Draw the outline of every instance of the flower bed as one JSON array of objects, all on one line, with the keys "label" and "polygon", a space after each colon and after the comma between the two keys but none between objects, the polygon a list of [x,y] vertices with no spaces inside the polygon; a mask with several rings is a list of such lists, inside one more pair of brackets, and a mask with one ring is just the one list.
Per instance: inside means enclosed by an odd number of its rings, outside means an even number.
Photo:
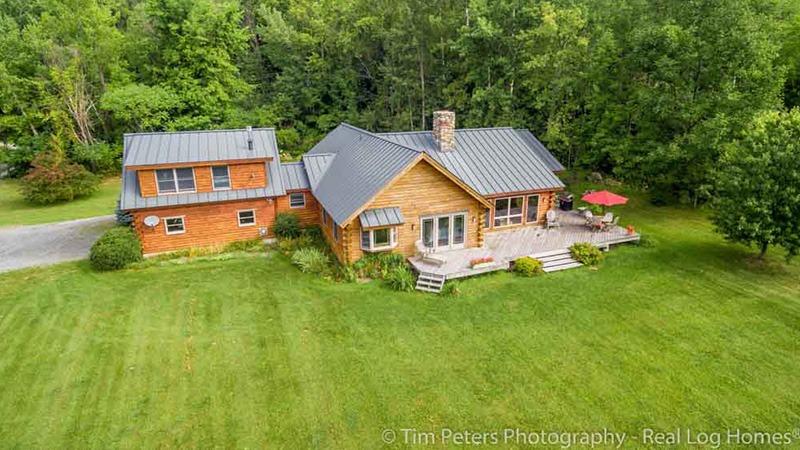
[{"label": "flower bed", "polygon": [[478,269],[490,266],[494,264],[494,258],[490,256],[479,258],[470,260],[469,265],[471,269]]}]

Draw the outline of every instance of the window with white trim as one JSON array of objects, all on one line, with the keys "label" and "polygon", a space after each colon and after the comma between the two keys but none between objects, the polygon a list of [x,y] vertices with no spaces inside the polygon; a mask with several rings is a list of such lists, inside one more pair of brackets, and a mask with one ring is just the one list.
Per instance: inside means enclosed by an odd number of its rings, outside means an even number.
[{"label": "window with white trim", "polygon": [[212,182],[213,190],[225,190],[231,188],[229,166],[211,166],[212,178]]},{"label": "window with white trim", "polygon": [[301,208],[305,207],[305,194],[301,192],[302,193],[291,193],[289,197],[289,202],[290,208]]},{"label": "window with white trim", "polygon": [[242,210],[238,211],[238,222],[240,227],[251,226],[257,225],[256,224],[255,210],[252,209],[248,210]]},{"label": "window with white trim", "polygon": [[499,198],[495,200],[494,226],[499,227],[518,224],[521,224],[523,219],[523,205],[524,197],[522,196],[515,197]]},{"label": "window with white trim", "polygon": [[186,233],[185,232],[184,216],[179,217],[172,217],[164,219],[165,229],[167,235],[180,234]]},{"label": "window with white trim", "polygon": [[398,232],[396,227],[392,227],[390,228],[380,228],[368,230],[362,230],[361,235],[361,249],[367,251],[378,251],[391,249],[397,246],[397,240]]},{"label": "window with white trim", "polygon": [[540,197],[537,193],[536,195],[529,195],[527,198],[526,219],[526,223],[536,223],[539,219],[538,215],[539,201]]},{"label": "window with white trim", "polygon": [[195,187],[194,172],[192,168],[174,168],[170,169],[159,169],[155,170],[158,193],[163,194],[191,192],[195,192]]}]

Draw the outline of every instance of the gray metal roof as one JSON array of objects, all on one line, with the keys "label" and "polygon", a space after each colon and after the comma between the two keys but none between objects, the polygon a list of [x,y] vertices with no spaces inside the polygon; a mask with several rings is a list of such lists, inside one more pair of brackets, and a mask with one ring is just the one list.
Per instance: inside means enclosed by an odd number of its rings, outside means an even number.
[{"label": "gray metal roof", "polygon": [[516,130],[521,139],[531,148],[532,148],[537,155],[552,171],[557,172],[567,170],[552,154],[530,131],[526,129],[521,130]]},{"label": "gray metal roof", "polygon": [[455,133],[455,149],[447,152],[439,151],[430,131],[390,133],[380,133],[381,136],[403,145],[414,148],[427,153],[464,182],[482,195],[486,196],[514,192],[564,188],[563,184],[550,168],[513,128],[487,128],[485,129],[458,129]]},{"label": "gray metal roof", "polygon": [[374,196],[377,192],[420,155],[419,151],[391,141],[368,132],[346,124],[341,124],[310,150],[304,158],[315,155],[335,154],[316,186],[312,185],[314,195],[335,221],[340,224],[344,222]]},{"label": "gray metal roof", "polygon": [[363,228],[369,228],[373,227],[397,225],[404,223],[403,215],[398,207],[391,207],[387,208],[380,208],[364,210],[359,215],[359,219]]},{"label": "gray metal roof", "polygon": [[306,169],[302,162],[293,162],[289,163],[281,163],[281,170],[284,187],[287,190],[310,189],[309,179],[306,173]]},{"label": "gray metal roof", "polygon": [[307,154],[303,156],[303,161],[311,186],[316,187],[327,169],[330,163],[336,155],[334,154],[326,154],[322,153],[320,154]]},{"label": "gray metal roof", "polygon": [[[266,163],[268,186],[264,188],[246,189],[237,189],[199,193],[186,193],[146,197],[142,197],[140,193],[138,179],[134,170],[122,169],[122,187],[119,202],[119,209],[128,210],[198,204],[263,198],[281,196],[286,194],[282,174],[280,159],[275,148],[274,159]],[[123,160],[128,161],[132,147],[131,142],[138,135],[126,134],[124,137]]]},{"label": "gray metal roof", "polygon": [[136,166],[160,164],[178,164],[230,160],[277,158],[278,154],[274,129],[252,129],[253,150],[249,150],[247,145],[248,133],[246,129],[230,130],[187,131],[152,133],[134,133],[125,135],[126,156],[124,160],[124,166]]}]

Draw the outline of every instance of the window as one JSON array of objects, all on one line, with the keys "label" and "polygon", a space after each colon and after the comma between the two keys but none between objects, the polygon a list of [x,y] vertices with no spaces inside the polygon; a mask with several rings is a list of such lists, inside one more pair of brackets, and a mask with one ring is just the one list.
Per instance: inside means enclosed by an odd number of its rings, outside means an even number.
[{"label": "window", "polygon": [[488,229],[490,226],[491,214],[491,210],[489,209],[485,209],[484,212],[484,220],[483,224],[484,228]]},{"label": "window", "polygon": [[290,208],[301,208],[305,207],[305,197],[304,193],[292,193],[289,200]]},{"label": "window", "polygon": [[322,219],[322,223],[327,226],[328,222],[327,218],[327,214],[324,208],[321,209]]},{"label": "window", "polygon": [[177,217],[165,218],[164,222],[165,226],[166,234],[170,235],[175,234],[181,234],[185,233],[184,218],[182,215],[181,217]]},{"label": "window", "polygon": [[339,234],[338,225],[334,220],[333,225],[333,233],[334,239],[337,243],[339,240]]},{"label": "window", "polygon": [[195,192],[194,172],[192,168],[176,168],[174,169],[160,169],[156,170],[156,176],[158,191],[159,194],[163,194],[185,192]]},{"label": "window", "polygon": [[255,211],[252,209],[248,210],[242,210],[238,211],[238,218],[239,226],[242,227],[248,226],[252,226],[256,224]]},{"label": "window", "polygon": [[499,227],[518,224],[522,224],[523,208],[523,196],[513,197],[495,199],[495,217],[494,226]]},{"label": "window", "polygon": [[212,182],[214,190],[221,190],[230,189],[231,187],[229,171],[229,166],[211,166],[212,176]]},{"label": "window", "polygon": [[538,222],[539,195],[529,195],[527,199],[527,204],[526,223],[534,223]]},{"label": "window", "polygon": [[370,230],[362,230],[361,235],[361,246],[364,251],[376,251],[394,248],[397,244],[397,230],[396,226],[391,228],[382,228]]}]

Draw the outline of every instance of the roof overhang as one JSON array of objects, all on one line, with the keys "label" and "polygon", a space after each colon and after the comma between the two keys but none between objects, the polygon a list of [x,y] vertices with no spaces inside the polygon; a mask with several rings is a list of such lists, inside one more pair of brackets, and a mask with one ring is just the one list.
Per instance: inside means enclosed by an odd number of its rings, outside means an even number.
[{"label": "roof overhang", "polygon": [[264,163],[273,161],[273,157],[269,157],[265,158],[235,159],[227,160],[203,161],[172,163],[137,165],[132,165],[126,166],[126,170],[150,170],[168,168],[204,167],[209,166],[232,165],[255,163]]},{"label": "roof overhang", "polygon": [[386,208],[366,209],[359,214],[359,218],[362,228],[366,229],[384,227],[388,227],[402,224],[405,222],[402,213],[398,207],[390,207]]}]

